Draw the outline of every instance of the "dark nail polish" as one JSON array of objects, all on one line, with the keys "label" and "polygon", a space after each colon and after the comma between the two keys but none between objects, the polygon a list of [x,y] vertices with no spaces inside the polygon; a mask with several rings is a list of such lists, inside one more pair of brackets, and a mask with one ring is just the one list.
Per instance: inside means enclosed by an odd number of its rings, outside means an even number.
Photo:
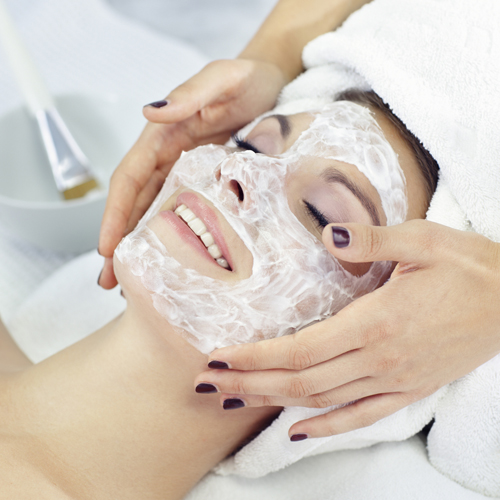
[{"label": "dark nail polish", "polygon": [[350,236],[348,231],[344,228],[340,227],[332,226],[333,240],[335,247],[340,248],[344,248],[350,245]]},{"label": "dark nail polish", "polygon": [[102,273],[102,269],[101,272],[100,271],[97,281],[98,286],[99,284]]},{"label": "dark nail polish", "polygon": [[308,438],[308,435],[306,434],[295,434],[291,436],[290,439],[291,442],[295,442],[304,440]]},{"label": "dark nail polish", "polygon": [[203,383],[201,383],[197,385],[195,390],[197,393],[204,394],[214,393],[218,392],[215,386],[211,384]]},{"label": "dark nail polish", "polygon": [[215,360],[208,363],[208,367],[214,369],[228,369],[229,367],[227,363]]},{"label": "dark nail polish", "polygon": [[244,402],[240,399],[234,398],[230,398],[232,399],[228,399],[224,400],[223,405],[224,410],[228,410],[237,409],[241,408],[245,406]]},{"label": "dark nail polish", "polygon": [[152,102],[146,105],[147,106],[151,106],[157,108],[161,108],[167,105],[168,103],[168,101],[164,100],[160,100],[158,101]]}]

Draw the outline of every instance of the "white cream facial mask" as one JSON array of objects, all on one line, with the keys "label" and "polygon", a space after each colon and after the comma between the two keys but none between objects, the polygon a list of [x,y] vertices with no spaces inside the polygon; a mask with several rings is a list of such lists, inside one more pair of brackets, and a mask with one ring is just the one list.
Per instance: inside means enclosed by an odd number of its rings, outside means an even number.
[{"label": "white cream facial mask", "polygon": [[[405,221],[407,206],[404,177],[395,153],[368,109],[354,103],[341,101],[328,105],[315,115],[314,121],[289,150],[276,157],[211,145],[203,146],[182,155],[175,165],[155,201],[133,232],[123,239],[116,251],[117,258],[138,277],[151,295],[155,309],[191,343],[204,354],[228,345],[257,341],[288,334],[337,312],[362,293],[373,290],[390,268],[390,262],[375,262],[364,276],[356,277],[347,272],[325,248],[298,220],[290,210],[287,199],[286,179],[312,156],[337,160],[354,165],[364,174],[379,193],[389,226]],[[146,224],[181,185],[197,192],[210,201],[226,219],[253,255],[252,276],[235,284],[213,279],[181,265],[171,256],[156,235]],[[229,180],[236,180],[248,194],[242,203],[227,186]],[[219,169],[221,178],[217,180],[216,173]]]}]

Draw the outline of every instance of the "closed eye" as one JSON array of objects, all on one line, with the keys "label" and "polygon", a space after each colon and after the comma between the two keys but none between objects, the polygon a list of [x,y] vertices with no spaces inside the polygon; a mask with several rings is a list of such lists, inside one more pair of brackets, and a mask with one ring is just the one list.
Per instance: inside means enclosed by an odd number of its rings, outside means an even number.
[{"label": "closed eye", "polygon": [[232,137],[233,140],[237,146],[239,148],[252,151],[257,154],[261,154],[261,153],[254,145],[235,134],[233,134]]},{"label": "closed eye", "polygon": [[330,223],[324,214],[313,205],[305,200],[303,200],[304,203],[310,216],[314,221],[319,230],[321,230],[325,227]]}]

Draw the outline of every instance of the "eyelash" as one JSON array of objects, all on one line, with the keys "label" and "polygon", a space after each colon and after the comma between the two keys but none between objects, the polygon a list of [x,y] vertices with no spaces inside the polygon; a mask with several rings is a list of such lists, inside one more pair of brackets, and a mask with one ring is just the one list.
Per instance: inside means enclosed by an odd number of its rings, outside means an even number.
[{"label": "eyelash", "polygon": [[322,229],[328,225],[330,223],[324,214],[313,205],[308,202],[304,200],[303,200],[309,214],[316,222],[318,229]]},{"label": "eyelash", "polygon": [[261,154],[261,153],[254,145],[247,141],[243,139],[239,136],[233,133],[232,138],[233,140],[237,146],[239,148],[247,150],[253,151],[254,153]]},{"label": "eyelash", "polygon": [[[324,214],[313,205],[305,200],[303,200],[309,214],[315,221],[318,229],[322,229],[330,223]],[[232,138],[238,148],[252,151],[259,154],[260,152],[254,145],[233,133]]]}]

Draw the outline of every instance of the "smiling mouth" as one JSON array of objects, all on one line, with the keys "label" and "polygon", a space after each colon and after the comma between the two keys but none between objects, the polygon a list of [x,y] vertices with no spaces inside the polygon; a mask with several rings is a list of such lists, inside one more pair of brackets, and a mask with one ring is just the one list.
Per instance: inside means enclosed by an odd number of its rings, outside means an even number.
[{"label": "smiling mouth", "polygon": [[174,213],[185,223],[204,245],[210,255],[219,266],[229,271],[232,271],[231,267],[216,243],[212,235],[207,229],[204,222],[193,213],[186,205],[182,204],[175,209]]}]

